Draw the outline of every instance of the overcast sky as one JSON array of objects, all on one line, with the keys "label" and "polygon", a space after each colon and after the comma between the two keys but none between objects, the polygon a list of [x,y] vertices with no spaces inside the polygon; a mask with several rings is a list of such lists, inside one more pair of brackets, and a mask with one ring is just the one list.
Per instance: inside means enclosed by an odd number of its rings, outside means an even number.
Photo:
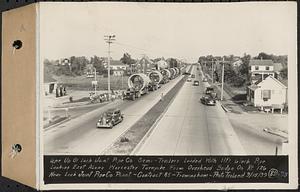
[{"label": "overcast sky", "polygon": [[254,56],[261,52],[276,54],[288,54],[288,50],[295,47],[296,25],[296,3],[288,3],[284,2],[278,3],[217,3],[213,4],[195,3],[191,4],[151,3],[86,3],[42,3],[40,11],[40,49],[42,58],[55,59],[72,56],[107,56],[107,45],[104,40],[104,35],[111,34],[116,35],[116,41],[111,47],[113,59],[120,59],[126,51],[134,58],[140,58],[144,53],[151,58],[164,57],[173,57],[186,60],[190,62],[196,62],[200,56],[209,54],[222,56],[232,54],[242,56],[245,52]]}]

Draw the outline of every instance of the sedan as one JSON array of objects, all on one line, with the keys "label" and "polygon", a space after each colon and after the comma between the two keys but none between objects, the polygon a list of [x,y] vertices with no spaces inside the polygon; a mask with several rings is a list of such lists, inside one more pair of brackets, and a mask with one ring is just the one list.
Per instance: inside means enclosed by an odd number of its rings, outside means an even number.
[{"label": "sedan", "polygon": [[193,83],[194,86],[199,86],[199,81],[197,80],[196,79]]},{"label": "sedan", "polygon": [[211,97],[207,96],[202,96],[200,100],[202,104],[204,104],[210,106],[215,106],[216,104],[216,100]]},{"label": "sedan", "polygon": [[109,109],[109,110],[102,114],[99,119],[96,125],[98,129],[99,128],[111,128],[117,124],[123,121],[124,116],[119,109]]}]

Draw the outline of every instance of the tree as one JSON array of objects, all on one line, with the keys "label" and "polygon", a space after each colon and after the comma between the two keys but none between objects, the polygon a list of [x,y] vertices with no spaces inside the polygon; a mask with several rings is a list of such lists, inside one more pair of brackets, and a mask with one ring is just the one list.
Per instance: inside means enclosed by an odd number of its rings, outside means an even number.
[{"label": "tree", "polygon": [[178,66],[178,63],[176,59],[172,58],[169,59],[169,64],[170,68],[173,68]]},{"label": "tree", "polygon": [[126,53],[124,53],[122,58],[119,60],[122,61],[123,64],[127,65],[131,66],[130,65],[135,63],[136,61],[133,59],[132,59],[130,54]]},{"label": "tree", "polygon": [[70,64],[71,73],[75,74],[76,75],[82,75],[86,66],[89,62],[89,61],[85,56],[77,57],[73,56],[70,58],[70,62],[71,66]]},{"label": "tree", "polygon": [[256,59],[260,59],[267,60],[268,58],[268,60],[272,59],[272,55],[267,54],[263,52],[262,52],[260,53],[259,53],[257,57],[253,57]]},{"label": "tree", "polygon": [[288,77],[288,68],[286,67],[284,68],[280,71],[280,75],[283,79],[287,79]]},{"label": "tree", "polygon": [[95,55],[91,58],[91,64],[95,67],[97,72],[99,72],[99,74],[104,74],[106,69],[105,68],[104,64],[105,62],[105,58],[103,57],[99,57]]},{"label": "tree", "polygon": [[249,71],[249,65],[251,57],[250,55],[247,55],[246,52],[242,58],[241,57],[242,63],[239,67],[238,70],[240,75],[241,75],[247,78],[249,74],[248,75]]}]

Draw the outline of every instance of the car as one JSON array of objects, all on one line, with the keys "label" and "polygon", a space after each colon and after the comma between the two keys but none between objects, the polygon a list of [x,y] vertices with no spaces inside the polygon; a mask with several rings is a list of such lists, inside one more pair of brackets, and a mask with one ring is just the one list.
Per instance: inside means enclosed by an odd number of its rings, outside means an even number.
[{"label": "car", "polygon": [[203,78],[203,82],[207,82],[207,78]]},{"label": "car", "polygon": [[190,77],[189,79],[188,77],[187,82],[191,82],[192,81]]},{"label": "car", "polygon": [[207,87],[205,91],[205,94],[209,95],[214,92],[214,88],[212,87]]},{"label": "car", "polygon": [[99,128],[111,128],[117,124],[123,121],[124,117],[125,116],[121,113],[120,109],[114,108],[108,110],[102,114],[101,115],[96,125],[98,129]]},{"label": "car", "polygon": [[195,86],[199,86],[199,81],[198,80],[194,80],[193,85]]},{"label": "car", "polygon": [[202,96],[200,99],[201,103],[209,106],[215,106],[216,104],[216,100],[209,96]]}]

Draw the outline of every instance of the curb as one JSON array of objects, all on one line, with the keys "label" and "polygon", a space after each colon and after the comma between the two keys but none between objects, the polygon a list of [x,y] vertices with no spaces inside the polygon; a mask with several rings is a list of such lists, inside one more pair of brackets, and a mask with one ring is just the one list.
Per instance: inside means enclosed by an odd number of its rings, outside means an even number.
[{"label": "curb", "polygon": [[283,135],[279,133],[275,133],[277,132],[271,130],[267,128],[262,130],[265,131],[263,132],[269,133],[273,135],[275,135],[281,137],[285,139],[288,139],[288,137]]},{"label": "curb", "polygon": [[220,102],[220,104],[223,109],[226,113],[231,111],[228,109]]},{"label": "curb", "polygon": [[57,126],[66,122],[70,120],[71,120],[70,115],[68,118],[64,120],[50,126],[42,129],[45,131],[46,131],[52,128],[53,127]]}]

